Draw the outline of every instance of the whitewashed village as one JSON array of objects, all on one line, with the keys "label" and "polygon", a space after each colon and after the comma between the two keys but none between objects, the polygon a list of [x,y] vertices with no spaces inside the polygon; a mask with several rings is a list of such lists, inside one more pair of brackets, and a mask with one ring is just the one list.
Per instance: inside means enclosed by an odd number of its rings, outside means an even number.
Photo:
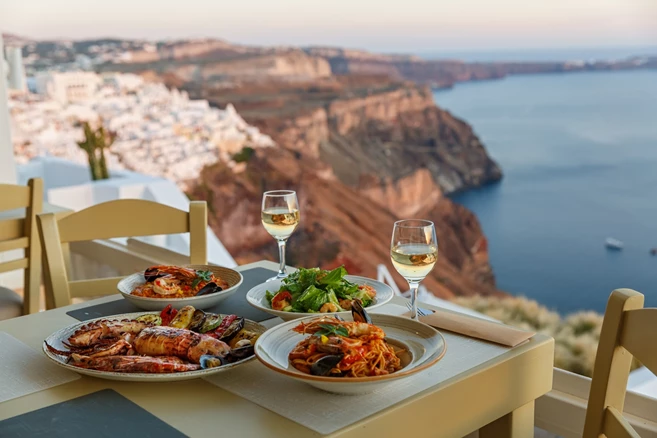
[{"label": "whitewashed village", "polygon": [[116,137],[106,153],[109,169],[126,169],[169,179],[184,187],[186,181],[194,179],[204,167],[221,160],[235,167],[232,157],[246,147],[254,148],[274,146],[272,139],[244,121],[230,104],[224,109],[212,108],[206,100],[190,100],[186,92],[168,88],[160,83],[147,82],[140,76],[132,74],[112,73],[99,74],[86,71],[50,72],[38,73],[28,81],[20,78],[10,82],[9,108],[14,152],[19,165],[39,156],[57,156],[80,164],[87,163],[87,154],[77,143],[84,140],[82,123],[87,122],[94,126],[101,124]]}]

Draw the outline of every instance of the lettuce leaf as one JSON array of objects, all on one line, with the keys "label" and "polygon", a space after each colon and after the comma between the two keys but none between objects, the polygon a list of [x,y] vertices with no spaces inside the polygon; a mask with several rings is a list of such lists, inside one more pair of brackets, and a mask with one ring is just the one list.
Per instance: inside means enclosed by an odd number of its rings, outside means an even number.
[{"label": "lettuce leaf", "polygon": [[365,290],[359,289],[358,289],[356,293],[351,296],[355,299],[357,299],[356,298],[361,300],[363,307],[365,307],[369,306],[372,302],[372,298],[367,294]]},{"label": "lettuce leaf", "polygon": [[348,274],[344,266],[341,266],[327,273],[319,279],[319,283],[323,285],[330,285],[337,286],[341,283],[344,276]]},{"label": "lettuce leaf", "polygon": [[297,301],[306,311],[309,310],[318,311],[322,305],[328,301],[328,294],[324,291],[318,288],[311,284],[300,296]]}]

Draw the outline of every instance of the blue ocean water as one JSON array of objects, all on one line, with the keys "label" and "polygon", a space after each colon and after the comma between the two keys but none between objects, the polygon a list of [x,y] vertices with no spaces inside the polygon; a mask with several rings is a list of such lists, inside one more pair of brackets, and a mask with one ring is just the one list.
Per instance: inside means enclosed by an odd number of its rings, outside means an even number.
[{"label": "blue ocean water", "polygon": [[485,62],[518,61],[533,62],[550,61],[593,60],[611,60],[624,59],[635,56],[657,55],[657,46],[647,46],[607,47],[582,48],[538,49],[515,49],[490,51],[476,50],[428,50],[415,53],[426,59],[457,59],[469,62]]},{"label": "blue ocean water", "polygon": [[[470,123],[505,173],[503,182],[454,196],[455,200],[476,213],[488,238],[491,260],[499,287],[513,294],[527,296],[563,313],[587,309],[603,312],[610,292],[615,288],[629,287],[646,294],[646,305],[657,306],[657,256],[650,256],[650,249],[657,246],[657,71],[603,72],[517,76],[502,80],[459,84],[453,90],[437,91],[434,95],[437,104]],[[603,246],[608,236],[625,242],[624,251],[610,251]]]}]

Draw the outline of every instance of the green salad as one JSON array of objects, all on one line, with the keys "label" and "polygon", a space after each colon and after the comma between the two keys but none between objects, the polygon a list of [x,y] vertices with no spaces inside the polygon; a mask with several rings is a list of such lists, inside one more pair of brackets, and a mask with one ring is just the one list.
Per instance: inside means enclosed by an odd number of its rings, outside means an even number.
[{"label": "green salad", "polygon": [[347,273],[346,269],[342,266],[330,271],[314,268],[308,269],[300,268],[283,280],[281,286],[278,291],[266,291],[266,298],[272,309],[292,312],[311,313],[327,313],[351,310],[351,304],[354,299],[359,299],[364,307],[370,306],[377,292],[370,285],[359,285],[349,281],[344,278]]}]

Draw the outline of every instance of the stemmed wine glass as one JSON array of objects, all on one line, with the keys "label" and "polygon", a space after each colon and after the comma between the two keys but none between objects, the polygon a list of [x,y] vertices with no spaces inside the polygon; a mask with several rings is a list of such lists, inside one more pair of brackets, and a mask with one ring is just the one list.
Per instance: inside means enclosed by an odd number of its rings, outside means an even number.
[{"label": "stemmed wine glass", "polygon": [[417,308],[417,295],[420,282],[428,275],[436,263],[438,251],[438,245],[433,222],[425,220],[401,220],[394,223],[391,244],[391,257],[393,265],[400,275],[406,279],[411,291],[411,319],[418,320]]},{"label": "stemmed wine glass", "polygon": [[300,219],[299,207],[296,192],[287,190],[277,190],[275,191],[267,191],[263,195],[261,214],[262,224],[269,234],[277,240],[279,249],[279,255],[280,265],[278,274],[274,277],[267,280],[268,281],[280,279],[287,277],[285,257],[286,241],[298,226]]}]

